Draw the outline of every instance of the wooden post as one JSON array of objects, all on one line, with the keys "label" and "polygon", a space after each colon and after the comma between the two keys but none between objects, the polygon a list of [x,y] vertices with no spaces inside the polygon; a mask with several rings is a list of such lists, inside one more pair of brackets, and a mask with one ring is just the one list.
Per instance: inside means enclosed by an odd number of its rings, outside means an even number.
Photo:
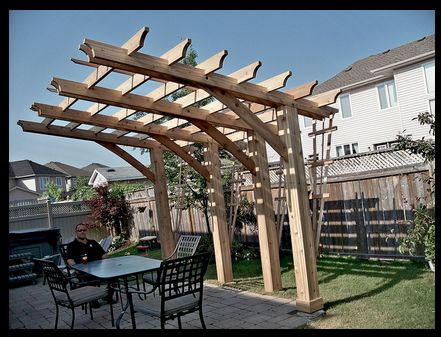
[{"label": "wooden post", "polygon": [[296,306],[298,310],[310,313],[323,308],[323,300],[320,296],[318,283],[315,248],[315,238],[313,237],[304,163],[297,109],[287,106],[283,106],[277,110],[279,132],[284,136],[288,150],[288,163],[284,162],[284,172],[290,231],[295,269],[295,278],[297,291]]},{"label": "wooden post", "polygon": [[208,195],[212,218],[213,230],[213,240],[218,282],[225,283],[233,281],[232,265],[231,258],[231,250],[227,223],[220,168],[220,162],[218,154],[218,144],[208,142],[204,150],[204,157],[208,170],[210,173],[210,180],[207,184]]},{"label": "wooden post", "polygon": [[164,164],[163,151],[158,149],[151,149],[150,153],[156,179],[154,186],[155,199],[157,214],[157,220],[161,245],[161,250],[162,258],[168,257],[173,251],[176,245],[176,242],[173,234],[167,188],[167,181],[165,173]]},{"label": "wooden post", "polygon": [[265,291],[270,292],[281,289],[282,287],[278,238],[276,230],[275,218],[268,165],[266,147],[264,139],[256,132],[254,136],[248,135],[249,152],[256,165],[256,174],[253,178],[255,203],[257,216],[259,245],[261,257],[262,271]]},{"label": "wooden post", "polygon": [[48,219],[48,228],[53,228],[53,217],[51,201],[49,197],[48,197],[46,201],[47,205]]}]

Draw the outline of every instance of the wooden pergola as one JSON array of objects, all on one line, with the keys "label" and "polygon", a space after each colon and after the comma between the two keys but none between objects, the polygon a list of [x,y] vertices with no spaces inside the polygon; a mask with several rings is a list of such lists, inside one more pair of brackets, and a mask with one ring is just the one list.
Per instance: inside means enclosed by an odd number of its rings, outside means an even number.
[{"label": "wooden pergola", "polygon": [[[298,118],[299,114],[319,120],[331,117],[337,110],[327,106],[335,101],[339,91],[311,97],[311,91],[318,81],[313,81],[286,92],[279,91],[291,75],[289,71],[256,84],[248,83],[255,75],[262,62],[257,61],[227,76],[217,73],[228,53],[225,49],[194,67],[177,62],[184,58],[191,41],[187,39],[159,57],[139,53],[149,29],[144,27],[120,47],[86,39],[79,47],[87,56],[87,61],[72,59],[77,64],[93,67],[92,73],[81,83],[53,77],[51,91],[65,97],[58,106],[35,102],[31,108],[44,118],[40,123],[18,120],[19,124],[25,132],[29,132],[94,141],[122,158],[141,172],[154,183],[162,256],[169,256],[175,245],[170,213],[163,157],[163,151],[173,151],[207,180],[212,219],[214,248],[218,282],[225,283],[233,281],[230,243],[223,195],[218,148],[222,147],[234,156],[253,176],[264,287],[268,293],[282,288],[278,245],[266,150],[267,143],[280,155],[284,163],[284,175],[294,262],[297,293],[296,303],[299,310],[311,313],[324,307],[319,291],[316,267],[316,258]],[[122,149],[119,145],[150,149],[151,170]],[[128,79],[114,89],[97,86],[111,71],[127,75]],[[147,81],[155,81],[161,84],[145,96],[129,93]],[[192,157],[189,145],[195,143],[203,144],[205,163],[200,163]],[[184,87],[192,89],[192,93],[173,102],[166,100],[167,96]],[[78,100],[94,102],[87,110],[82,111],[70,108]],[[202,107],[195,107],[196,103],[210,96],[216,100]],[[111,106],[121,108],[111,116],[100,113],[106,108]],[[138,110],[148,114],[138,119],[132,118]],[[53,124],[54,120],[61,121],[63,126]],[[173,117],[163,123],[163,116]]]}]

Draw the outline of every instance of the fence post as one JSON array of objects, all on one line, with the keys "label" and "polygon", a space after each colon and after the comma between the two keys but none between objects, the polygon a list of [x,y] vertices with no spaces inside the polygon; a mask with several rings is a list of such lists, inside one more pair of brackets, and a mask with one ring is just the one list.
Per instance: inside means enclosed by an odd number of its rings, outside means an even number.
[{"label": "fence post", "polygon": [[52,207],[50,198],[48,198],[46,202],[47,204],[48,220],[48,224],[49,228],[53,228],[53,220]]}]

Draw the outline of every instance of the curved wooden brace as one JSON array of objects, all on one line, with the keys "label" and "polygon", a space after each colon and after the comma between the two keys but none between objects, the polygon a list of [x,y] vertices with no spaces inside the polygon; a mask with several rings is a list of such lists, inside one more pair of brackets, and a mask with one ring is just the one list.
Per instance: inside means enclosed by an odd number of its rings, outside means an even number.
[{"label": "curved wooden brace", "polygon": [[180,157],[196,170],[200,174],[208,181],[210,181],[210,175],[207,169],[199,163],[196,159],[192,157],[182,148],[170,139],[170,138],[160,135],[152,135],[150,136],[168,148]]},{"label": "curved wooden brace", "polygon": [[305,97],[311,95],[313,89],[318,83],[317,79],[302,85],[286,91],[285,92],[290,95],[294,97],[294,99],[297,99]]},{"label": "curved wooden brace", "polygon": [[134,167],[139,171],[152,182],[155,183],[156,179],[155,174],[144,165],[135,158],[119,147],[116,144],[107,142],[100,141],[96,141],[96,143],[106,148],[120,157],[126,161]]}]

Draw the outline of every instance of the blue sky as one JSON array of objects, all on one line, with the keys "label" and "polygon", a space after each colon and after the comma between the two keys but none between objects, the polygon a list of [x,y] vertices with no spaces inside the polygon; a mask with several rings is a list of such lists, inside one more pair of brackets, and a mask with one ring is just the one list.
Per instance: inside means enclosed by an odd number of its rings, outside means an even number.
[{"label": "blue sky", "polygon": [[[17,120],[43,121],[37,114],[29,109],[33,102],[58,105],[64,98],[48,91],[53,76],[80,82],[91,72],[91,68],[74,64],[70,58],[87,59],[77,46],[86,38],[120,46],[143,26],[150,28],[141,53],[159,56],[179,43],[182,39],[190,38],[194,49],[198,52],[200,62],[226,48],[229,53],[218,73],[226,75],[257,60],[261,61],[262,65],[252,83],[257,83],[288,70],[293,72],[284,90],[293,88],[312,80],[325,81],[357,60],[435,33],[435,13],[430,10],[282,10],[193,10],[189,11],[155,10],[105,10],[101,11],[83,10],[76,11],[34,10],[9,11],[9,161],[28,159],[41,164],[51,161],[58,161],[81,168],[95,161],[110,166],[129,166],[124,160],[93,142],[24,132],[17,124]],[[116,74],[99,83],[103,86],[115,87],[125,79]],[[128,147],[127,151],[145,164],[149,164],[148,155],[141,156],[139,150]],[[133,92],[140,94],[150,92],[147,87]]]}]

